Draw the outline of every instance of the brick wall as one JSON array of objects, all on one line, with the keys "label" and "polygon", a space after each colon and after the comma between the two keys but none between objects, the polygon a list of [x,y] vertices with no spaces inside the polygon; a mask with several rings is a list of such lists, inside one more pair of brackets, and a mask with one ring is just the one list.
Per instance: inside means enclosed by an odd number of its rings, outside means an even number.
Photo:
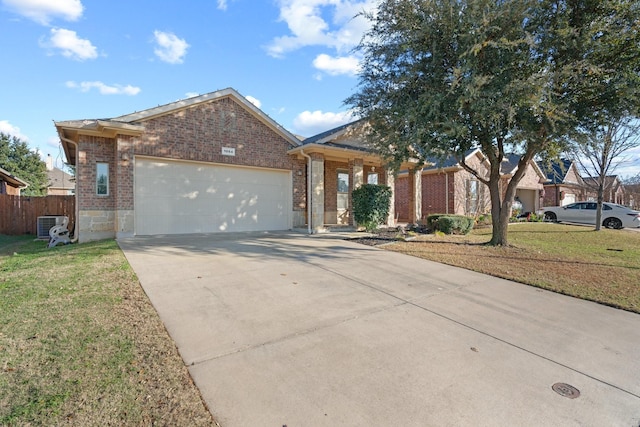
[{"label": "brick wall", "polygon": [[[306,162],[285,154],[292,147],[288,141],[277,134],[269,127],[231,98],[224,98],[144,121],[145,132],[141,137],[133,139],[132,149],[135,154],[185,160],[212,162],[223,164],[273,168],[292,170],[293,206],[294,211],[306,210]],[[235,149],[235,156],[222,156],[222,147]]]},{"label": "brick wall", "polygon": [[[450,172],[446,173],[440,173],[424,174],[422,177],[422,210],[423,218],[431,214],[442,213],[454,213],[455,194],[454,189],[455,182],[454,177],[454,173]],[[447,201],[449,205],[447,210]],[[447,182],[449,186],[447,189]]]},{"label": "brick wall", "polygon": [[325,203],[325,212],[331,212],[332,218],[327,218],[326,221],[331,222],[335,222],[336,220],[335,215],[337,211],[337,179],[338,169],[348,171],[348,164],[334,161],[325,161],[325,178],[324,185]]},{"label": "brick wall", "polygon": [[[76,180],[79,208],[81,210],[114,210],[116,206],[115,199],[118,184],[117,179],[115,160],[115,140],[110,138],[97,137],[81,135],[78,145],[78,163],[76,169]],[[96,164],[100,162],[104,162],[109,164],[109,195],[105,196],[98,196],[96,189]]]},{"label": "brick wall", "polygon": [[[293,170],[297,161],[285,153],[291,148],[290,144],[252,114],[230,98],[224,98],[144,121],[145,133],[134,141],[134,153],[149,156],[229,164]],[[235,148],[235,156],[224,156],[221,152],[223,147]]]},{"label": "brick wall", "polygon": [[[232,99],[224,98],[143,121],[145,132],[140,138],[120,135],[116,139],[82,136],[79,148],[78,191],[81,196],[79,209],[90,210],[133,210],[134,156],[139,155],[193,161],[213,162],[224,164],[283,169],[292,171],[293,211],[304,211],[306,207],[306,162],[287,155],[287,150],[292,148],[288,141],[279,135]],[[109,162],[110,196],[97,196],[95,186],[95,162]],[[222,147],[235,148],[235,156],[222,156]],[[128,160],[121,159],[126,152]]]},{"label": "brick wall", "polygon": [[409,180],[407,175],[396,176],[394,189],[395,195],[394,205],[396,218],[400,222],[407,222],[409,215]]}]

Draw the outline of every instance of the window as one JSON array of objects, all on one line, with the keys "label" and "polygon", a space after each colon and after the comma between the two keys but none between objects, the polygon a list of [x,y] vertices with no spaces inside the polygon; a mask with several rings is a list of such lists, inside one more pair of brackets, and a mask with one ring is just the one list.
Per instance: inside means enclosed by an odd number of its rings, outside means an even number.
[{"label": "window", "polygon": [[478,213],[480,192],[479,181],[475,180],[467,180],[467,214],[474,214]]},{"label": "window", "polygon": [[108,163],[96,163],[96,194],[99,195],[105,196],[109,195],[109,167]]},{"label": "window", "polygon": [[340,171],[338,171],[338,182],[337,189],[338,193],[348,193],[349,189],[349,176],[348,172]]},{"label": "window", "polygon": [[369,172],[367,178],[367,183],[369,184],[378,185],[378,173],[374,172]]}]

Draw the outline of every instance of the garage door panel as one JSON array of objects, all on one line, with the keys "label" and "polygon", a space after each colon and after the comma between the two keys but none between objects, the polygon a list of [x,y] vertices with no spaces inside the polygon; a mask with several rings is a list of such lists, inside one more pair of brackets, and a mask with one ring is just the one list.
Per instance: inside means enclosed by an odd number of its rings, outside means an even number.
[{"label": "garage door panel", "polygon": [[238,231],[281,230],[290,228],[291,204],[291,178],[289,172],[217,165],[207,165],[174,161],[136,159],[136,178],[134,200],[135,208],[136,234],[175,234]]}]

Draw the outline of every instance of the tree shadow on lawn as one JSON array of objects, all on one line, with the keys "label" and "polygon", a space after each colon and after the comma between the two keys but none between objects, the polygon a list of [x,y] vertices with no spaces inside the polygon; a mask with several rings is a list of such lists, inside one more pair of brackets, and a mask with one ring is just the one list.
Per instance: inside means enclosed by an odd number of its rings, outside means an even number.
[{"label": "tree shadow on lawn", "polygon": [[[433,244],[477,247],[496,248],[502,248],[520,250],[527,255],[521,257],[515,256],[481,253],[456,253],[451,255],[463,257],[469,257],[491,259],[499,259],[525,261],[560,264],[580,265],[602,267],[622,268],[630,270],[640,270],[640,266],[619,265],[615,264],[598,262],[593,262],[565,259],[560,259],[536,257],[532,258],[529,252],[524,249],[512,245],[499,247],[489,245],[488,242],[458,242],[436,241],[397,241],[394,243],[411,245],[418,244],[429,245]],[[606,249],[614,251],[614,249]],[[446,252],[440,252],[443,254]]]}]

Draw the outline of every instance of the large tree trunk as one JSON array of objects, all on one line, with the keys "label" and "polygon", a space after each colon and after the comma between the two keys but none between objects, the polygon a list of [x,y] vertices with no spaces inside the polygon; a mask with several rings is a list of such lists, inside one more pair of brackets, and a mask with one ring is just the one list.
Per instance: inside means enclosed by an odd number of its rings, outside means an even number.
[{"label": "large tree trunk", "polygon": [[500,172],[502,156],[498,156],[490,157],[491,169],[490,173],[489,186],[491,198],[492,224],[492,238],[489,244],[496,246],[508,246],[508,232],[509,220],[511,215],[513,202],[518,184],[524,175],[529,163],[533,156],[533,151],[528,151],[519,159],[518,168],[514,174],[506,184],[505,192],[501,187],[502,182]]},{"label": "large tree trunk", "polygon": [[506,207],[507,204],[502,202],[502,197],[499,180],[490,180],[489,187],[491,198],[492,228],[492,238],[488,245],[499,246],[504,246],[508,245],[508,228],[510,209],[510,204]]},{"label": "large tree trunk", "polygon": [[606,177],[599,176],[599,182],[597,192],[597,207],[596,216],[595,231],[600,231],[602,223],[602,212],[604,197],[604,184]]}]

